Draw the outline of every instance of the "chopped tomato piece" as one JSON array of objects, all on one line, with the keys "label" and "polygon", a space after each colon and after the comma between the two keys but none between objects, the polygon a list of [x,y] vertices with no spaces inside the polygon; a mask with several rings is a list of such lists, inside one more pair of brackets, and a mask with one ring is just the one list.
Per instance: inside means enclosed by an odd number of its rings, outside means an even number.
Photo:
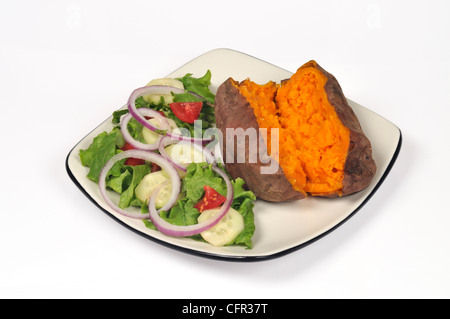
[{"label": "chopped tomato piece", "polygon": [[133,158],[129,158],[125,161],[125,165],[134,166],[144,165],[145,163],[145,161],[140,159]]},{"label": "chopped tomato piece", "polygon": [[[131,158],[127,158],[124,164],[127,165],[133,166],[144,165],[145,163],[145,161],[141,159]],[[131,144],[127,143],[120,149],[123,151],[125,151],[135,149]]]},{"label": "chopped tomato piece", "polygon": [[[165,116],[164,112],[160,111],[155,111],[157,112],[164,117],[165,117]],[[144,116],[145,119],[148,120],[152,119],[152,117],[148,116]]]},{"label": "chopped tomato piece", "polygon": [[160,166],[154,163],[151,163],[151,172],[154,172],[162,170]]},{"label": "chopped tomato piece", "polygon": [[203,102],[175,102],[170,104],[170,107],[173,112],[177,118],[184,122],[189,123],[194,123],[195,120],[197,120],[200,114],[201,110],[202,110]]},{"label": "chopped tomato piece", "polygon": [[194,206],[194,208],[198,209],[200,213],[206,210],[212,209],[217,207],[221,205],[226,201],[226,197],[223,196],[219,194],[216,190],[211,187],[207,185],[204,186],[205,193],[204,197]]}]

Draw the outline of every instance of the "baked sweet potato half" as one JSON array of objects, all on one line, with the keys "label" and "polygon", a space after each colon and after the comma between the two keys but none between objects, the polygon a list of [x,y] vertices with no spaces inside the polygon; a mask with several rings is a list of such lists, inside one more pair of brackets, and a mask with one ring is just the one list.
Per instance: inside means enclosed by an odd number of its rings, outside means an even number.
[{"label": "baked sweet potato half", "polygon": [[[363,190],[370,184],[376,171],[376,165],[372,157],[371,143],[364,133],[357,117],[348,103],[336,78],[322,68],[314,61],[310,61],[299,68],[291,78],[280,83],[270,82],[260,85],[248,79],[238,82],[229,77],[217,90],[215,107],[216,123],[224,138],[222,153],[226,168],[233,178],[241,177],[246,181],[246,185],[260,199],[275,202],[298,200],[310,196],[338,197],[347,195]],[[262,133],[252,140],[252,130]]]}]

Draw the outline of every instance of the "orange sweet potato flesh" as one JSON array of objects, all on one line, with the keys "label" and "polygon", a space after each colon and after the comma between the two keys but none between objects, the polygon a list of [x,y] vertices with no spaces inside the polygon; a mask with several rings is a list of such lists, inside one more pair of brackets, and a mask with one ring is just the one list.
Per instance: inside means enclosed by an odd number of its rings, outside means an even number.
[{"label": "orange sweet potato flesh", "polygon": [[[262,85],[254,83],[249,78],[239,83],[230,79],[219,88],[216,97],[216,119],[219,129],[223,130],[227,127],[236,127],[236,118],[254,117],[255,127],[269,129],[265,141],[268,153],[278,162],[284,176],[291,187],[288,192],[284,181],[275,182],[272,188],[284,189],[286,196],[275,194],[268,194],[260,187],[267,187],[266,183],[273,183],[268,176],[259,176],[255,173],[256,167],[246,163],[239,164],[244,167],[236,168],[236,164],[226,165],[247,181],[246,177],[250,179],[249,188],[262,198],[271,201],[281,201],[299,199],[309,195],[331,197],[348,195],[360,191],[369,185],[376,171],[376,166],[372,156],[372,150],[370,142],[363,132],[358,119],[349,105],[337,80],[314,61],[310,61],[299,68],[291,78],[279,84],[271,82]],[[227,109],[224,90],[225,86],[229,87],[228,94],[236,94],[243,97],[242,104]],[[271,143],[270,128],[278,128],[279,148],[277,154],[271,154]]]}]

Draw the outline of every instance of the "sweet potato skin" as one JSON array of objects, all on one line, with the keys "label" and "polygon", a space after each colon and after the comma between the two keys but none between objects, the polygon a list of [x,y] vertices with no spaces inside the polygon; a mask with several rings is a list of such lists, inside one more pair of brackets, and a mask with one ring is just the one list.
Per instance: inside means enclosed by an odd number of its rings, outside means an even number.
[{"label": "sweet potato skin", "polygon": [[[292,186],[286,178],[279,164],[275,174],[261,174],[261,167],[271,165],[262,163],[257,155],[257,163],[250,163],[251,153],[258,152],[258,147],[254,146],[250,147],[243,138],[238,138],[234,143],[234,150],[230,150],[234,156],[232,163],[226,160],[228,152],[227,147],[227,139],[235,137],[226,135],[226,128],[241,128],[244,130],[251,128],[258,129],[259,127],[252,108],[244,96],[242,96],[231,78],[230,78],[220,85],[216,93],[215,108],[216,126],[221,131],[224,138],[222,153],[226,167],[233,179],[240,177],[245,180],[247,188],[254,192],[255,196],[260,199],[273,202],[280,202],[298,200],[304,198],[305,194],[295,191]],[[237,163],[237,150],[243,143],[246,150],[245,155],[245,163]],[[260,146],[264,148],[263,153],[267,152],[263,141],[260,140]]]},{"label": "sweet potato skin", "polygon": [[[312,67],[316,68],[328,78],[324,88],[330,103],[334,108],[343,125],[350,130],[350,143],[347,154],[344,170],[343,188],[340,192],[324,193],[310,195],[325,197],[336,197],[349,195],[360,191],[368,187],[376,172],[376,165],[372,155],[372,149],[370,141],[364,133],[357,117],[348,103],[338,82],[334,76],[323,69],[314,61],[310,61],[301,68]],[[223,157],[225,161],[225,166],[233,178],[241,177],[245,180],[248,188],[259,198],[267,201],[276,202],[291,201],[305,198],[306,194],[294,190],[284,174],[282,168],[278,166],[277,174],[267,175],[261,175],[260,170],[263,163],[248,163],[249,154],[246,154],[246,163],[226,163],[226,156],[227,152],[226,141],[223,142]],[[244,96],[242,96],[233,79],[229,78],[219,86],[216,96],[215,114],[217,126],[225,137],[227,128],[241,128],[246,129],[250,127],[259,128],[252,108]],[[238,139],[238,143],[246,142]],[[252,152],[257,150],[248,150]]]}]

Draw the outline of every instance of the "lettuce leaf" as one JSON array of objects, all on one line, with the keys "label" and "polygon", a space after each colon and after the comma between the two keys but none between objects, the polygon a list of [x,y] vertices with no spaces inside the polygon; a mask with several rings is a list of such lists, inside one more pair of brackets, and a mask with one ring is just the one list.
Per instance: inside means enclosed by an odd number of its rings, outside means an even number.
[{"label": "lettuce leaf", "polygon": [[186,197],[192,201],[192,202],[197,203],[203,197],[204,193],[204,186],[207,185],[211,187],[217,191],[220,195],[226,196],[226,185],[222,178],[218,175],[212,170],[210,164],[204,168],[202,167],[208,164],[202,163],[191,163],[187,168],[187,173],[184,179],[182,186],[182,191],[186,193]]},{"label": "lettuce leaf", "polygon": [[237,238],[230,244],[239,245],[243,245],[250,249],[252,246],[252,238],[254,234],[255,230],[254,218],[254,214],[253,210],[256,197],[253,192],[244,189],[245,182],[242,178],[238,178],[234,181],[232,181],[234,193],[234,199],[232,205],[233,208],[243,215],[245,228]]},{"label": "lettuce leaf", "polygon": [[206,99],[209,103],[214,104],[215,102],[215,95],[210,91],[209,87],[211,84],[211,77],[212,75],[210,70],[207,70],[206,74],[200,78],[196,78],[192,77],[192,74],[188,73],[184,77],[176,79],[181,81],[187,91],[195,93],[201,96]]},{"label": "lettuce leaf", "polygon": [[79,155],[83,166],[91,168],[87,176],[87,177],[97,183],[102,169],[109,159],[111,159],[116,153],[117,147],[120,140],[119,135],[122,136],[119,129],[115,128],[110,133],[104,132],[100,133],[97,137],[94,138],[93,142],[88,149],[84,150],[80,150]]},{"label": "lettuce leaf", "polygon": [[[118,206],[123,209],[127,207],[132,206],[133,201],[137,200],[135,194],[135,189],[137,186],[146,175],[150,173],[150,165],[139,165],[137,166],[125,166],[128,171],[130,170],[133,171],[129,174],[132,176],[130,183],[127,186],[125,191],[123,191],[120,197]],[[133,206],[137,204],[134,203]]]}]

